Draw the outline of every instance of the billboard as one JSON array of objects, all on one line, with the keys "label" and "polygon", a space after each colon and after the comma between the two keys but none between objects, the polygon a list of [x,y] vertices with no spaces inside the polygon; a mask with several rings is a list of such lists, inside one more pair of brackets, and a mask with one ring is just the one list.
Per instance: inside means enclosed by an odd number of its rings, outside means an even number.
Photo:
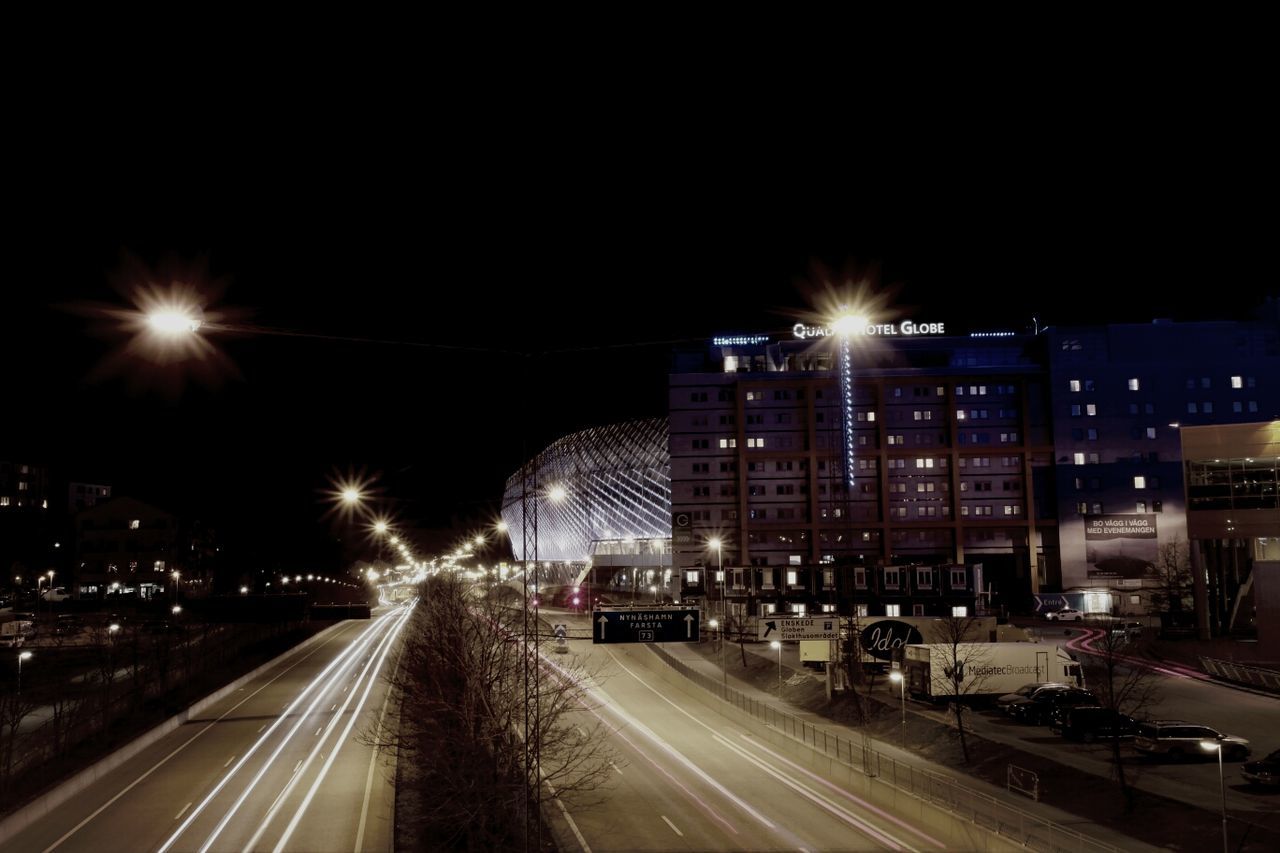
[{"label": "billboard", "polygon": [[1146,576],[1158,555],[1156,514],[1088,514],[1084,515],[1087,573],[1089,580],[1128,579],[1140,579]]}]

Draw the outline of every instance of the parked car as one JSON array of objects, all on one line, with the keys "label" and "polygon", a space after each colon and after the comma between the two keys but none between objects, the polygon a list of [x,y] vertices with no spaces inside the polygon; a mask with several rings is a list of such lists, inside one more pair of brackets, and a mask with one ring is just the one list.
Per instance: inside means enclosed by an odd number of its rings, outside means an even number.
[{"label": "parked car", "polygon": [[1245,763],[1241,769],[1241,774],[1249,784],[1280,786],[1280,750],[1276,750],[1260,760]]},{"label": "parked car", "polygon": [[1221,733],[1210,727],[1179,720],[1157,720],[1140,723],[1133,745],[1138,751],[1152,755],[1163,756],[1175,761],[1196,757],[1208,758],[1213,754],[1200,745],[1206,741],[1220,741],[1224,760],[1236,761],[1245,759],[1249,753],[1249,743],[1246,739]]},{"label": "parked car", "polygon": [[1010,718],[1036,725],[1045,725],[1053,721],[1058,710],[1067,706],[1084,705],[1097,705],[1097,697],[1091,692],[1070,687],[1064,688],[1051,687],[1038,690],[1028,698],[1010,704]]},{"label": "parked car", "polygon": [[1013,692],[999,696],[996,700],[997,708],[1007,714],[1011,704],[1019,700],[1028,698],[1041,688],[1050,687],[1068,688],[1069,684],[1057,682],[1037,682],[1024,685]]},{"label": "parked car", "polygon": [[1057,611],[1052,611],[1045,614],[1046,621],[1082,621],[1083,617],[1083,613],[1078,610],[1070,608],[1064,608]]},{"label": "parked car", "polygon": [[51,602],[59,602],[71,599],[72,597],[67,591],[65,587],[57,587],[44,590],[40,596],[41,600]]},{"label": "parked car", "polygon": [[1120,621],[1112,624],[1110,631],[1112,635],[1125,641],[1134,641],[1140,639],[1145,627],[1143,623],[1135,621]]},{"label": "parked car", "polygon": [[1058,721],[1050,729],[1066,738],[1083,740],[1087,744],[1099,739],[1124,738],[1134,737],[1139,722],[1130,716],[1111,709],[1095,706],[1078,705],[1064,708]]},{"label": "parked car", "polygon": [[74,614],[64,614],[58,616],[54,626],[54,633],[61,635],[75,634],[81,631],[85,626],[85,622],[81,616]]}]

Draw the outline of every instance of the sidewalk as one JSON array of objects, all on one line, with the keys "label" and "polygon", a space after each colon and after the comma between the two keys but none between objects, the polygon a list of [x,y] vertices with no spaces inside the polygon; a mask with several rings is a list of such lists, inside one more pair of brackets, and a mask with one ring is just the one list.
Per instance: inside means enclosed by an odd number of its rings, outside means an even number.
[{"label": "sidewalk", "polygon": [[[825,700],[825,676],[799,666],[797,647],[785,645],[782,650],[783,700],[777,695],[778,652],[762,645],[746,643],[749,664],[743,679],[740,647],[729,645],[728,687],[844,737],[862,737],[867,729],[876,732],[875,748],[905,762],[959,780],[974,790],[1094,838],[1129,849],[1156,849],[1149,845],[1195,847],[1200,834],[1217,837],[1220,815],[1202,794],[1133,772],[1141,800],[1134,814],[1122,814],[1123,801],[1107,762],[1096,762],[1103,772],[1064,763],[984,736],[984,732],[970,731],[972,763],[962,768],[957,754],[953,763],[938,763],[923,752],[944,755],[954,751],[955,721],[943,710],[926,709],[914,702],[902,703],[885,678],[867,695],[879,709],[879,719],[864,727],[846,727],[827,716],[831,707]],[[704,642],[701,647],[671,644],[662,647],[666,653],[707,678],[724,679],[718,654],[713,653],[714,643]],[[1277,836],[1232,808],[1231,837],[1240,850],[1268,850]],[[1039,774],[1043,801],[1035,803],[992,782],[1004,777],[1007,764],[1016,763]],[[1266,813],[1280,810],[1280,802],[1267,797],[1259,808]],[[907,743],[922,745],[918,749],[902,750],[895,744],[904,734]],[[1066,811],[1078,803],[1090,818]],[[1149,841],[1138,840],[1129,834],[1140,828]],[[904,706],[907,728],[897,725]]]}]

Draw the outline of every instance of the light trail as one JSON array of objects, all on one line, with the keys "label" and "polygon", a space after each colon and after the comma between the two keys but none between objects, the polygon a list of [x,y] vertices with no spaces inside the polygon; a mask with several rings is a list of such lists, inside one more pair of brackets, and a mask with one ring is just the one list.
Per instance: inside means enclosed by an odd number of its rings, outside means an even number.
[{"label": "light trail", "polygon": [[313,679],[291,704],[287,704],[280,715],[258,739],[239,762],[219,781],[215,787],[188,816],[182,824],[158,849],[158,853],[165,853],[178,839],[228,782],[265,742],[295,708],[335,670],[345,667],[366,646],[373,632],[379,630],[385,620],[390,619],[389,615],[380,617],[378,621],[368,627],[354,643],[341,653]]}]

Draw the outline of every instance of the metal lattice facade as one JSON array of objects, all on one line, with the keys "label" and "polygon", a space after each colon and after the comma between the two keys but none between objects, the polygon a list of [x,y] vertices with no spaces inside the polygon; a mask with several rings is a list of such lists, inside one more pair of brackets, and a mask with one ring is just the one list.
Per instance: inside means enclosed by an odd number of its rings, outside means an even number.
[{"label": "metal lattice facade", "polygon": [[556,441],[507,480],[502,511],[516,560],[585,561],[592,555],[594,543],[606,540],[671,538],[671,484],[667,418],[656,418],[614,424],[577,432]]}]

